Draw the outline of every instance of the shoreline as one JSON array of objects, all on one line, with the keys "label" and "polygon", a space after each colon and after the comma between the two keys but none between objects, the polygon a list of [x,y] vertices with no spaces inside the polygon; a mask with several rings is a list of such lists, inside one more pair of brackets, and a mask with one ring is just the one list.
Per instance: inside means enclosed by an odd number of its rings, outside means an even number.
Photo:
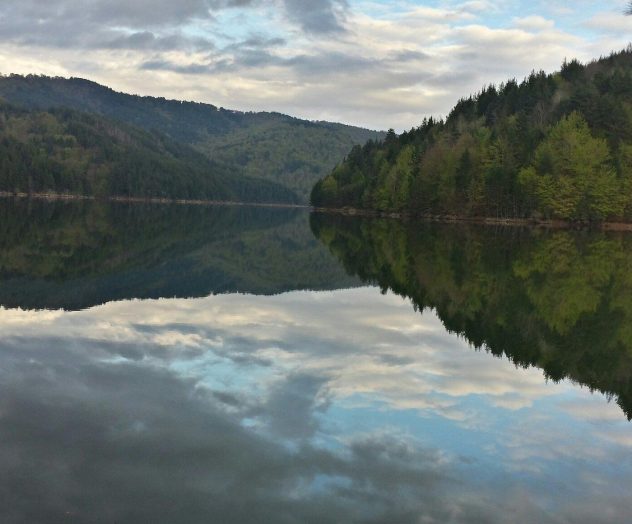
[{"label": "shoreline", "polygon": [[388,212],[350,208],[332,208],[312,207],[312,212],[328,214],[339,214],[345,216],[352,216],[393,219],[406,221],[413,220],[429,222],[452,224],[469,224],[487,226],[526,227],[548,229],[565,229],[611,231],[627,231],[632,232],[632,223],[620,222],[605,222],[597,223],[575,222],[560,220],[545,220],[518,218],[473,217],[458,215],[446,215],[414,214],[402,212]]},{"label": "shoreline", "polygon": [[163,204],[210,206],[237,206],[260,207],[286,208],[299,209],[310,209],[310,205],[304,204],[268,203],[254,202],[221,201],[198,199],[179,199],[148,197],[130,197],[118,196],[98,197],[87,195],[82,195],[51,193],[17,193],[0,191],[0,198],[11,199],[28,199],[52,201],[92,201],[109,202],[130,203]]},{"label": "shoreline", "polygon": [[304,209],[317,213],[374,218],[382,218],[406,221],[415,220],[425,222],[452,224],[467,224],[487,226],[523,227],[547,229],[564,229],[632,232],[632,223],[620,222],[604,222],[598,223],[572,222],[561,220],[545,220],[518,218],[474,217],[455,215],[446,215],[414,214],[403,212],[387,212],[346,207],[342,208],[331,208],[315,207],[305,204],[247,202],[195,199],[177,199],[150,197],[132,197],[118,196],[98,197],[87,195],[83,195],[52,193],[32,193],[0,191],[0,198],[9,199],[29,199],[51,201],[97,201],[104,202],[183,205],[208,206],[220,206],[233,207],[237,206],[294,209]]}]

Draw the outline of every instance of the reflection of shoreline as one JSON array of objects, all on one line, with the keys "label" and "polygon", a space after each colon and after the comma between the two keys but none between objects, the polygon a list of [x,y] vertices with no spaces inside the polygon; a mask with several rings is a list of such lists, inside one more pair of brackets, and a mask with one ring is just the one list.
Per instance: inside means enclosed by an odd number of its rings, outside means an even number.
[{"label": "reflection of shoreline", "polygon": [[553,382],[568,378],[611,396],[632,421],[632,334],[629,328],[632,315],[631,282],[628,269],[632,258],[632,236],[624,232],[596,233],[504,227],[469,227],[465,224],[447,225],[315,213],[312,217],[312,231],[340,259],[349,274],[358,276],[365,282],[411,299],[417,310],[434,309],[448,331],[464,336],[475,348],[484,349],[497,356],[507,356],[518,366],[538,366]]},{"label": "reflection of shoreline", "polygon": [[557,220],[550,220],[518,218],[474,217],[459,215],[450,215],[416,214],[404,212],[392,212],[345,207],[341,208],[322,208],[318,207],[311,210],[317,213],[364,217],[383,218],[402,220],[416,220],[426,222],[432,222],[452,224],[463,224],[520,227],[528,227],[548,229],[574,229],[578,230],[587,229],[606,231],[632,231],[632,223],[618,222],[604,222],[594,223]]},{"label": "reflection of shoreline", "polygon": [[30,309],[52,308],[77,309],[122,298],[188,297],[239,291],[261,294],[273,294],[299,288],[327,289],[357,285],[360,281],[348,276],[338,262],[309,230],[308,211],[303,209],[248,206],[178,205],[95,201],[84,199],[5,199],[0,200],[0,305]]},{"label": "reflection of shoreline", "polygon": [[79,201],[91,201],[112,202],[135,203],[168,204],[212,206],[238,206],[261,207],[303,209],[309,208],[309,206],[300,204],[269,203],[257,202],[221,201],[196,199],[173,199],[167,198],[112,196],[98,197],[87,195],[52,193],[36,193],[12,192],[0,191],[0,198],[37,199],[37,200],[56,201],[66,200]]}]

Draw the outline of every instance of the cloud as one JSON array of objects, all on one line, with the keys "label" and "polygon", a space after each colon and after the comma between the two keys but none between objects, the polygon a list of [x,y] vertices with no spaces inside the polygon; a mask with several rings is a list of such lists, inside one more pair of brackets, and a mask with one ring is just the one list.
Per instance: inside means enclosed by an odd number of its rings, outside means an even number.
[{"label": "cloud", "polygon": [[598,14],[588,21],[585,22],[585,26],[593,30],[606,32],[614,35],[626,37],[629,35],[632,30],[632,19],[628,16],[621,16],[621,13],[617,12],[604,12]]},{"label": "cloud", "polygon": [[107,49],[168,51],[174,49],[185,49],[202,50],[209,51],[215,48],[214,42],[205,38],[197,38],[185,37],[180,34],[172,34],[163,36],[159,36],[149,31],[141,31],[128,34],[117,34],[113,35],[108,39],[106,35],[103,36],[103,41],[97,44]]},{"label": "cloud", "polygon": [[0,37],[5,44],[10,42],[23,46],[36,46],[65,49],[150,49],[161,50],[205,46],[210,45],[207,38],[187,37],[182,30],[183,25],[195,19],[211,19],[210,5],[204,0],[191,0],[175,3],[166,1],[154,2],[99,1],[87,2],[76,0],[59,0],[43,3],[30,0],[23,2],[9,0],[0,4]]},{"label": "cloud", "polygon": [[531,15],[533,16],[529,16],[515,19],[514,23],[516,27],[527,30],[541,31],[550,30],[555,27],[555,22],[542,16]]},{"label": "cloud", "polygon": [[249,0],[184,0],[177,2],[165,0],[140,0],[136,1],[118,0],[94,0],[87,2],[80,0],[54,0],[44,3],[34,0],[17,1],[8,0],[0,4],[0,37],[5,44],[11,42],[21,46],[36,46],[65,49],[105,49],[166,51],[173,50],[208,50],[214,47],[213,34],[203,30],[190,30],[191,26],[197,24],[215,24],[217,13],[230,8],[251,8],[256,2]]},{"label": "cloud", "polygon": [[385,3],[332,0],[256,0],[246,1],[188,0],[178,4],[164,0],[110,1],[55,0],[48,2],[7,0],[0,5],[0,69],[4,72],[35,73],[87,77],[126,92],[196,100],[234,109],[278,111],[312,119],[341,121],[379,129],[394,128],[400,131],[418,125],[426,115],[445,116],[459,98],[477,91],[484,85],[527,76],[533,70],[555,71],[567,57],[586,61],[628,45],[632,18],[621,16],[620,1],[582,2],[581,9],[568,10],[564,2],[519,2],[453,1],[423,5],[409,1]]},{"label": "cloud", "polygon": [[272,387],[263,409],[268,419],[268,423],[273,433],[285,438],[302,439],[313,436],[319,425],[314,416],[315,412],[327,404],[320,396],[321,391],[327,382],[326,378],[302,373],[288,376]]},{"label": "cloud", "polygon": [[321,34],[345,32],[342,22],[344,18],[344,13],[348,8],[347,0],[283,0],[287,15],[290,20],[297,23],[306,33]]}]

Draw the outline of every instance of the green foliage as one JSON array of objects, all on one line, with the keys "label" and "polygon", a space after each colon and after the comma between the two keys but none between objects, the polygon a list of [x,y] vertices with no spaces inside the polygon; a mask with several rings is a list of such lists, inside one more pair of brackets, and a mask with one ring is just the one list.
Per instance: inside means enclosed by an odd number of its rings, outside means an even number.
[{"label": "green foliage", "polygon": [[252,177],[280,184],[299,197],[302,202],[307,202],[311,187],[335,166],[354,145],[383,137],[383,133],[337,124],[301,120],[277,113],[257,113],[233,111],[205,104],[123,94],[89,81],[75,78],[70,79],[35,76],[10,75],[0,78],[0,97],[12,104],[29,109],[46,110],[53,108],[67,108],[98,115],[166,136],[174,142],[191,146],[225,169],[233,178]]},{"label": "green foliage", "polygon": [[398,136],[391,132],[383,142],[371,141],[361,148],[353,149],[342,164],[314,187],[311,197],[313,205],[320,207],[354,207],[389,212],[403,212],[414,215],[455,215],[476,217],[517,218],[543,217],[584,222],[630,219],[632,210],[632,172],[628,148],[632,145],[632,48],[584,66],[577,61],[565,62],[559,74],[533,73],[519,85],[514,79],[500,86],[487,86],[476,96],[460,100],[445,121],[425,120],[422,125]]},{"label": "green foliage", "polygon": [[32,193],[50,192],[89,195],[100,197],[114,196],[278,202],[296,202],[295,194],[285,188],[270,182],[243,177],[235,177],[225,166],[211,161],[190,147],[175,142],[157,133],[151,133],[95,115],[89,115],[68,110],[30,111],[16,108],[0,104],[0,191]]},{"label": "green foliage", "polygon": [[518,366],[539,366],[552,381],[568,378],[615,396],[628,417],[632,417],[632,277],[632,236],[625,234],[599,234],[459,226],[443,226],[421,223],[318,214],[312,216],[312,230],[342,262],[349,273],[367,282],[409,298],[418,310],[433,309],[448,329],[464,337],[475,347],[510,359]]},{"label": "green foliage", "polygon": [[616,175],[606,140],[593,138],[586,122],[579,113],[575,112],[561,119],[551,130],[547,137],[535,151],[534,167],[529,167],[519,177],[525,184],[525,190],[535,193],[537,208],[542,210],[548,215],[569,220],[601,220],[622,215],[625,202],[621,197],[622,186]]},{"label": "green foliage", "polygon": [[196,144],[196,148],[211,158],[226,165],[235,165],[247,176],[276,182],[296,192],[302,202],[307,202],[314,183],[336,166],[354,144],[364,143],[370,138],[380,137],[379,133],[369,132],[365,130],[336,124],[316,123],[284,118],[260,121],[255,119],[246,127],[237,129],[225,135],[211,137]]}]

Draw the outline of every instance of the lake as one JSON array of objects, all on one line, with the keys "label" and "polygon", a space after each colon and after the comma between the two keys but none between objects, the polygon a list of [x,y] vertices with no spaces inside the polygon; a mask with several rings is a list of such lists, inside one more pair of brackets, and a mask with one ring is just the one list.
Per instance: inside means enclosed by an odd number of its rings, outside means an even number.
[{"label": "lake", "polygon": [[0,518],[1,522],[372,523],[472,522],[619,523],[631,520],[632,463],[632,235],[442,225],[317,214],[291,209],[20,201],[0,200]]}]

